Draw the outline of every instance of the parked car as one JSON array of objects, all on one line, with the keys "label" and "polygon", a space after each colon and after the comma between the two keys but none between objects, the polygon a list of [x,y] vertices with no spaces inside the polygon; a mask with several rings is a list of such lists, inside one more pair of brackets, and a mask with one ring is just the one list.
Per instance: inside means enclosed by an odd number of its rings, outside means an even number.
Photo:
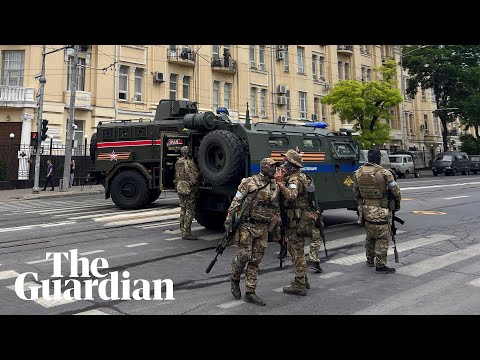
[{"label": "parked car", "polygon": [[437,176],[438,174],[445,173],[445,175],[456,175],[460,172],[464,175],[469,174],[471,167],[471,162],[468,157],[468,155],[464,152],[449,151],[447,152],[441,153],[436,156],[432,165],[432,171],[434,176]]},{"label": "parked car", "polygon": [[392,170],[394,170],[400,178],[402,177],[404,178],[411,174],[415,176],[415,178],[419,178],[420,176],[418,169],[416,169],[413,159],[411,155],[403,154],[399,154],[395,155],[390,155],[389,158]]},{"label": "parked car", "polygon": [[[380,165],[386,169],[390,170],[393,173],[395,180],[397,177],[396,173],[394,169],[392,169],[390,161],[389,156],[386,150],[380,150],[382,156]],[[367,162],[368,158],[368,150],[361,150],[360,153],[360,158],[359,162],[361,166],[362,165]]]},{"label": "parked car", "polygon": [[480,173],[480,155],[470,155],[467,157],[469,157],[471,164],[470,172],[472,172],[476,175],[479,171]]}]

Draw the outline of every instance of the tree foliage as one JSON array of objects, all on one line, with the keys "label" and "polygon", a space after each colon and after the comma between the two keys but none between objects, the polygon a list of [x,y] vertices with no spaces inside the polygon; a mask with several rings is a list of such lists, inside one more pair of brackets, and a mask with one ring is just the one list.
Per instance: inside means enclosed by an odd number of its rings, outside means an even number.
[{"label": "tree foliage", "polygon": [[480,141],[470,134],[464,134],[460,136],[460,140],[462,143],[461,148],[460,146],[461,151],[465,152],[470,155],[476,155],[480,154]]},{"label": "tree foliage", "polygon": [[447,150],[447,124],[452,121],[458,116],[463,117],[467,116],[460,107],[465,99],[465,93],[472,89],[472,81],[478,74],[478,69],[480,62],[480,46],[474,45],[434,45],[416,46],[404,46],[403,51],[403,68],[408,70],[409,76],[406,92],[415,97],[419,87],[423,89],[433,89],[437,107],[435,114],[440,118],[442,125],[442,134],[444,150]]},{"label": "tree foliage", "polygon": [[374,70],[379,72],[381,76],[381,81],[362,82],[355,80],[342,80],[335,84],[331,92],[322,99],[322,103],[332,105],[332,113],[337,115],[344,121],[355,121],[353,128],[360,134],[357,138],[363,148],[371,148],[384,143],[390,141],[390,126],[380,121],[382,119],[392,119],[390,109],[398,104],[403,100],[400,92],[395,86],[396,62],[392,60],[386,60],[383,66]]}]

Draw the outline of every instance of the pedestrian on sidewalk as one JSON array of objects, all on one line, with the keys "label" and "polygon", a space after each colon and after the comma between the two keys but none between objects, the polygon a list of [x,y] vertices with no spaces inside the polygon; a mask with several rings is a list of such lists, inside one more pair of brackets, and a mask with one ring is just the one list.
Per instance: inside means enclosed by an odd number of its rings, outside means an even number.
[{"label": "pedestrian on sidewalk", "polygon": [[75,166],[75,160],[73,159],[71,160],[70,169],[70,188],[72,188],[74,180]]},{"label": "pedestrian on sidewalk", "polygon": [[50,159],[48,160],[47,161],[47,174],[46,179],[45,186],[42,190],[42,191],[46,191],[46,189],[50,184],[52,188],[50,191],[54,191],[53,178],[54,168],[52,163]]}]

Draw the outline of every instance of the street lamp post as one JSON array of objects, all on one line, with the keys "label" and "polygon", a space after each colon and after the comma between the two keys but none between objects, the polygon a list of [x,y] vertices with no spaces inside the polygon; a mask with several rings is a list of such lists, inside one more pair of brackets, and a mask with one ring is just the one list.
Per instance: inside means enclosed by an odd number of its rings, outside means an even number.
[{"label": "street lamp post", "polygon": [[53,141],[53,137],[52,135],[48,135],[48,136],[50,140],[50,144],[49,155],[52,156]]},{"label": "street lamp post", "polygon": [[9,138],[10,136],[10,149],[9,160],[8,171],[7,180],[11,180],[10,177],[11,175],[10,170],[13,165],[12,157],[13,147],[13,142],[15,135],[14,133],[10,133]]}]

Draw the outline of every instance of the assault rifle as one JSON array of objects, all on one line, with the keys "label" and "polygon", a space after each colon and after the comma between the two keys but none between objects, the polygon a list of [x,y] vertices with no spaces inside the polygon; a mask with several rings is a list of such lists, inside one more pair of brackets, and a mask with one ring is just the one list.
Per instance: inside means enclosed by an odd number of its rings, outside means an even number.
[{"label": "assault rifle", "polygon": [[393,249],[394,249],[395,262],[398,263],[399,261],[398,253],[397,250],[396,246],[395,237],[397,229],[395,225],[395,222],[397,222],[401,224],[402,225],[404,224],[404,220],[401,219],[396,216],[395,215],[395,211],[393,211],[393,216],[391,230],[391,234],[394,245]]}]

